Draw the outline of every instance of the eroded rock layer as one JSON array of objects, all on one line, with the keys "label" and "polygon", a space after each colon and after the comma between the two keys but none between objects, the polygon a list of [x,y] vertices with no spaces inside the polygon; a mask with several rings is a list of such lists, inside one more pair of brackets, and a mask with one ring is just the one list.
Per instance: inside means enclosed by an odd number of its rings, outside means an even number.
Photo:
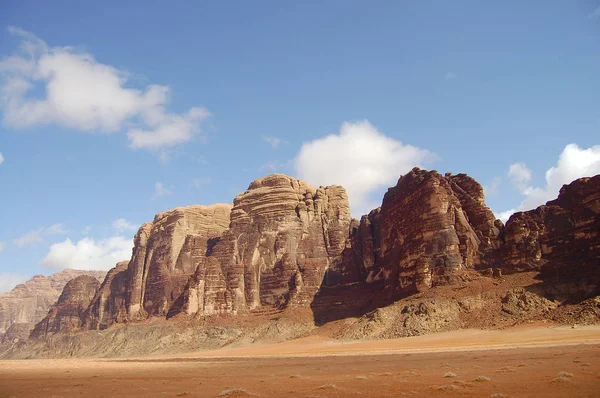
[{"label": "eroded rock layer", "polygon": [[86,275],[82,275],[73,279],[66,284],[58,300],[48,313],[35,327],[31,333],[31,338],[46,338],[57,332],[72,332],[80,329],[82,325],[82,317],[83,313],[89,305],[98,290],[100,283],[96,278]]},{"label": "eroded rock layer", "polygon": [[257,180],[251,183],[246,191],[235,198],[231,214],[230,228],[213,248],[210,256],[201,260],[185,291],[182,309],[189,314],[208,315],[218,313],[237,313],[264,307],[281,307],[291,304],[301,305],[309,303],[322,282],[327,269],[340,261],[351,219],[346,191],[340,186],[321,187],[316,189],[304,182],[281,174],[275,174]]}]

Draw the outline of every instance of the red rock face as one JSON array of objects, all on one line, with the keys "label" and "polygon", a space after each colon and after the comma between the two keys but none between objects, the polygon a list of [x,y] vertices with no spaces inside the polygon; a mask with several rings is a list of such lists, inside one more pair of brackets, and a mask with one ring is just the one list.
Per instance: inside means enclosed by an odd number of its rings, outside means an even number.
[{"label": "red rock face", "polygon": [[129,262],[126,261],[117,263],[115,267],[110,270],[87,308],[82,315],[82,324],[85,329],[90,329],[97,330],[106,328],[115,322],[123,322],[127,320],[127,314],[125,301],[127,296],[129,285],[128,286],[127,270]]},{"label": "red rock face", "polygon": [[495,218],[489,208],[485,207],[482,187],[473,179],[463,174],[443,176],[434,171],[427,171],[416,168],[409,173],[401,177],[395,187],[389,189],[384,197],[382,206],[362,218],[359,226],[354,227],[346,249],[350,254],[345,255],[340,271],[341,283],[385,281],[386,289],[396,292],[412,293],[436,285],[450,283],[466,268],[472,268],[485,262],[488,254],[501,245],[499,238],[501,230],[494,224]]},{"label": "red rock face", "polygon": [[516,213],[508,220],[504,233],[505,245],[501,254],[504,272],[518,272],[524,270],[540,270],[542,279],[547,282],[573,283],[588,285],[581,294],[585,296],[600,294],[598,287],[600,283],[600,175],[589,178],[581,178],[561,188],[558,198],[530,211]]},{"label": "red rock face", "polygon": [[95,278],[87,275],[83,275],[73,279],[66,284],[56,304],[50,310],[45,318],[37,324],[31,333],[31,338],[46,338],[57,332],[70,332],[75,331],[81,328],[81,322],[83,313],[90,303],[101,283]]},{"label": "red rock face", "polygon": [[327,269],[341,260],[350,221],[349,204],[345,190],[338,186],[314,188],[302,181],[280,174],[276,174],[259,179],[250,184],[247,191],[237,196],[231,213],[231,226],[214,247],[210,256],[201,261],[185,292],[183,310],[189,314],[237,313],[260,308],[264,306],[281,307],[290,304],[301,305],[309,302],[321,284]]},{"label": "red rock face", "polygon": [[20,336],[28,336],[32,328],[47,315],[49,309],[57,300],[66,284],[72,279],[78,276],[85,275],[90,275],[101,281],[107,273],[103,271],[85,271],[67,269],[49,276],[41,275],[36,275],[26,282],[17,286],[11,291],[4,294],[0,295],[0,336],[8,331],[13,324],[20,324],[12,329],[11,336],[15,336],[17,330]]}]

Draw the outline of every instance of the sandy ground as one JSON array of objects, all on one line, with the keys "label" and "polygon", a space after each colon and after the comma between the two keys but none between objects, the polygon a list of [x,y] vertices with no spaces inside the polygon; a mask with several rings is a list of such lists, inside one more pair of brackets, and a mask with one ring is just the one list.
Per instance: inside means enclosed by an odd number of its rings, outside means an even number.
[{"label": "sandy ground", "polygon": [[410,338],[364,342],[340,343],[316,336],[279,344],[217,350],[173,356],[123,359],[75,359],[0,361],[0,397],[31,397],[130,396],[140,397],[225,396],[233,397],[254,396],[342,397],[351,396],[384,397],[414,396],[439,397],[456,396],[481,397],[600,397],[600,327],[555,327],[538,324],[501,331],[467,330]]}]

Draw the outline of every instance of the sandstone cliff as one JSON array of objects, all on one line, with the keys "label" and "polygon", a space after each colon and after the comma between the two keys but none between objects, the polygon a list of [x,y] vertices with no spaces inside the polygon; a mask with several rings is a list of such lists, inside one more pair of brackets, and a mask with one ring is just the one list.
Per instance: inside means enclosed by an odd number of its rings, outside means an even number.
[{"label": "sandstone cliff", "polygon": [[[67,269],[49,276],[41,275],[36,275],[26,282],[17,286],[10,292],[0,295],[0,336],[6,333],[11,326],[15,324],[20,324],[12,328],[11,339],[18,338],[27,338],[32,328],[43,318],[47,315],[49,309],[57,300],[68,281],[82,275],[89,275],[99,280],[103,279],[106,273],[103,271],[85,271]],[[21,332],[16,333],[17,330]]]},{"label": "sandstone cliff", "polygon": [[186,287],[182,308],[187,314],[208,315],[218,313],[229,313],[234,314],[264,307],[284,307],[290,303],[300,305],[309,303],[323,281],[326,270],[340,261],[351,219],[348,199],[344,188],[337,186],[320,187],[316,189],[304,182],[281,174],[275,174],[257,180],[251,183],[246,191],[235,198],[231,214],[230,228],[212,249],[210,256],[201,260],[196,271]]},{"label": "sandstone cliff", "polygon": [[508,220],[504,232],[505,244],[501,253],[503,272],[508,273],[529,270],[541,271],[540,277],[548,284],[562,285],[562,292],[554,291],[553,295],[563,298],[568,295],[570,299],[582,299],[600,294],[600,175],[589,178],[581,178],[561,188],[558,198],[530,211],[516,213]]},{"label": "sandstone cliff", "polygon": [[48,313],[35,327],[31,333],[31,338],[46,338],[57,332],[71,332],[79,330],[82,325],[82,316],[100,286],[100,282],[94,277],[87,275],[82,275],[73,279],[66,284],[58,300]]},{"label": "sandstone cliff", "polygon": [[454,282],[464,269],[471,269],[486,263],[489,254],[501,246],[500,235],[502,226],[496,222],[493,214],[484,202],[483,188],[473,179],[463,174],[443,176],[436,172],[415,168],[400,178],[395,187],[389,189],[385,195],[381,207],[362,217],[359,225],[355,225],[348,240],[344,260],[339,269],[332,273],[330,285],[360,282],[370,283],[381,280],[389,291],[409,294],[438,285]]},{"label": "sandstone cliff", "polygon": [[231,204],[216,204],[209,206],[196,205],[176,208],[156,215],[153,221],[142,225],[134,239],[134,247],[131,259],[126,267],[121,264],[111,271],[84,316],[83,323],[86,327],[103,328],[115,322],[145,319],[149,316],[166,316],[174,302],[180,297],[189,278],[195,271],[199,261],[205,257],[208,250],[228,227]]}]

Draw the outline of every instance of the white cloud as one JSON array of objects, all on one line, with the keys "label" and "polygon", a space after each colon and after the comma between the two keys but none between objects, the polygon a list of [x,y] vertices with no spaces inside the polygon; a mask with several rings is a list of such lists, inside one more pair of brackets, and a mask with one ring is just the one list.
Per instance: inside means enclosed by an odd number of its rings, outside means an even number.
[{"label": "white cloud", "polygon": [[600,7],[599,5],[593,12],[589,14],[589,18],[591,19],[596,18],[600,18]]},{"label": "white cloud", "polygon": [[120,233],[130,231],[134,231],[138,229],[138,226],[130,222],[123,218],[120,218],[114,221],[113,221],[112,225],[115,230]]},{"label": "white cloud", "polygon": [[498,219],[499,219],[504,223],[506,223],[512,214],[513,214],[518,210],[514,209],[510,209],[510,210],[495,213],[495,217]]},{"label": "white cloud", "polygon": [[494,177],[489,185],[484,186],[484,194],[487,196],[494,196],[498,195],[501,182],[502,181],[500,177]]},{"label": "white cloud", "polygon": [[445,80],[450,80],[454,79],[458,77],[457,73],[453,72],[447,72],[445,75]]},{"label": "white cloud", "polygon": [[68,233],[68,231],[63,224],[53,224],[51,226],[30,231],[18,238],[13,241],[19,247],[28,246],[32,245],[36,243],[43,243],[44,241],[43,236],[62,235]]},{"label": "white cloud", "polygon": [[272,136],[262,135],[261,137],[263,141],[267,142],[268,144],[272,146],[273,149],[277,149],[280,145],[282,142],[280,138]]},{"label": "white cloud", "polygon": [[6,246],[6,242],[0,241],[0,252],[3,252]]},{"label": "white cloud", "polygon": [[[525,197],[518,207],[501,213],[496,213],[497,217],[503,219],[499,216],[501,215],[507,219],[506,214],[511,214],[517,211],[523,211],[532,209],[547,202],[556,198],[561,188],[564,184],[568,184],[578,178],[593,176],[600,173],[600,145],[593,146],[584,150],[577,145],[573,143],[566,146],[560,155],[556,166],[552,167],[545,172],[545,186],[541,187],[533,187],[524,182],[531,180],[531,175],[528,176],[526,172],[522,173],[523,168],[519,167],[521,171],[512,173],[517,176],[526,177],[519,180],[522,184],[515,185]],[[513,169],[513,164],[509,171],[509,178]],[[523,163],[524,170],[530,171]]]},{"label": "white cloud", "polygon": [[28,246],[32,245],[36,243],[41,243],[45,240],[41,237],[42,228],[37,230],[32,230],[18,238],[14,240],[15,245],[19,247]]},{"label": "white cloud", "polygon": [[156,182],[155,187],[155,196],[159,197],[162,196],[167,196],[172,194],[172,192],[166,188],[165,188],[161,182]]},{"label": "white cloud", "polygon": [[26,281],[29,279],[27,276],[6,272],[2,272],[0,275],[0,294],[8,292],[17,286],[17,285]]},{"label": "white cloud", "polygon": [[89,226],[85,226],[82,230],[81,232],[82,234],[83,235],[88,235],[92,228],[92,226],[91,225],[87,225]]},{"label": "white cloud", "polygon": [[268,161],[267,163],[263,164],[259,167],[259,171],[262,171],[267,170],[273,172],[275,172],[283,170],[289,167],[292,163],[292,161]]},{"label": "white cloud", "polygon": [[[169,97],[169,87],[160,85],[149,85],[143,90],[125,87],[128,79],[127,73],[112,66],[98,62],[91,54],[76,51],[70,47],[51,47],[31,33],[11,26],[8,31],[22,40],[19,50],[0,61],[0,106],[4,113],[4,124],[18,129],[36,125],[54,124],[82,131],[117,132],[127,127],[131,147],[155,150],[188,142],[200,131],[200,122],[210,115],[204,108],[194,107],[184,114],[171,113],[165,107]],[[31,94],[38,85],[45,96],[36,97]]]},{"label": "white cloud", "polygon": [[108,270],[114,266],[117,262],[126,260],[130,258],[133,245],[133,240],[119,235],[100,240],[96,240],[92,238],[86,237],[74,242],[68,238],[62,242],[51,245],[48,254],[41,260],[40,264],[46,267],[59,270],[69,268],[87,270]]},{"label": "white cloud", "polygon": [[5,160],[3,155],[0,151],[0,163],[1,165],[4,161]]},{"label": "white cloud", "polygon": [[345,122],[341,127],[340,132],[303,144],[295,159],[295,168],[299,177],[312,184],[319,185],[339,184],[345,187],[348,193],[353,215],[359,216],[366,213],[379,204],[369,200],[370,194],[381,188],[394,185],[401,174],[408,172],[415,166],[421,165],[435,160],[436,156],[427,150],[409,145],[382,134],[372,125],[368,121],[352,122]]},{"label": "white cloud", "polygon": [[43,230],[43,234],[50,235],[58,235],[65,234],[69,232],[64,226],[63,224],[55,224],[48,227]]},{"label": "white cloud", "polygon": [[514,163],[509,166],[509,170],[508,175],[510,182],[511,180],[512,185],[521,190],[523,190],[526,188],[532,177],[532,173],[530,169],[523,163]]}]

